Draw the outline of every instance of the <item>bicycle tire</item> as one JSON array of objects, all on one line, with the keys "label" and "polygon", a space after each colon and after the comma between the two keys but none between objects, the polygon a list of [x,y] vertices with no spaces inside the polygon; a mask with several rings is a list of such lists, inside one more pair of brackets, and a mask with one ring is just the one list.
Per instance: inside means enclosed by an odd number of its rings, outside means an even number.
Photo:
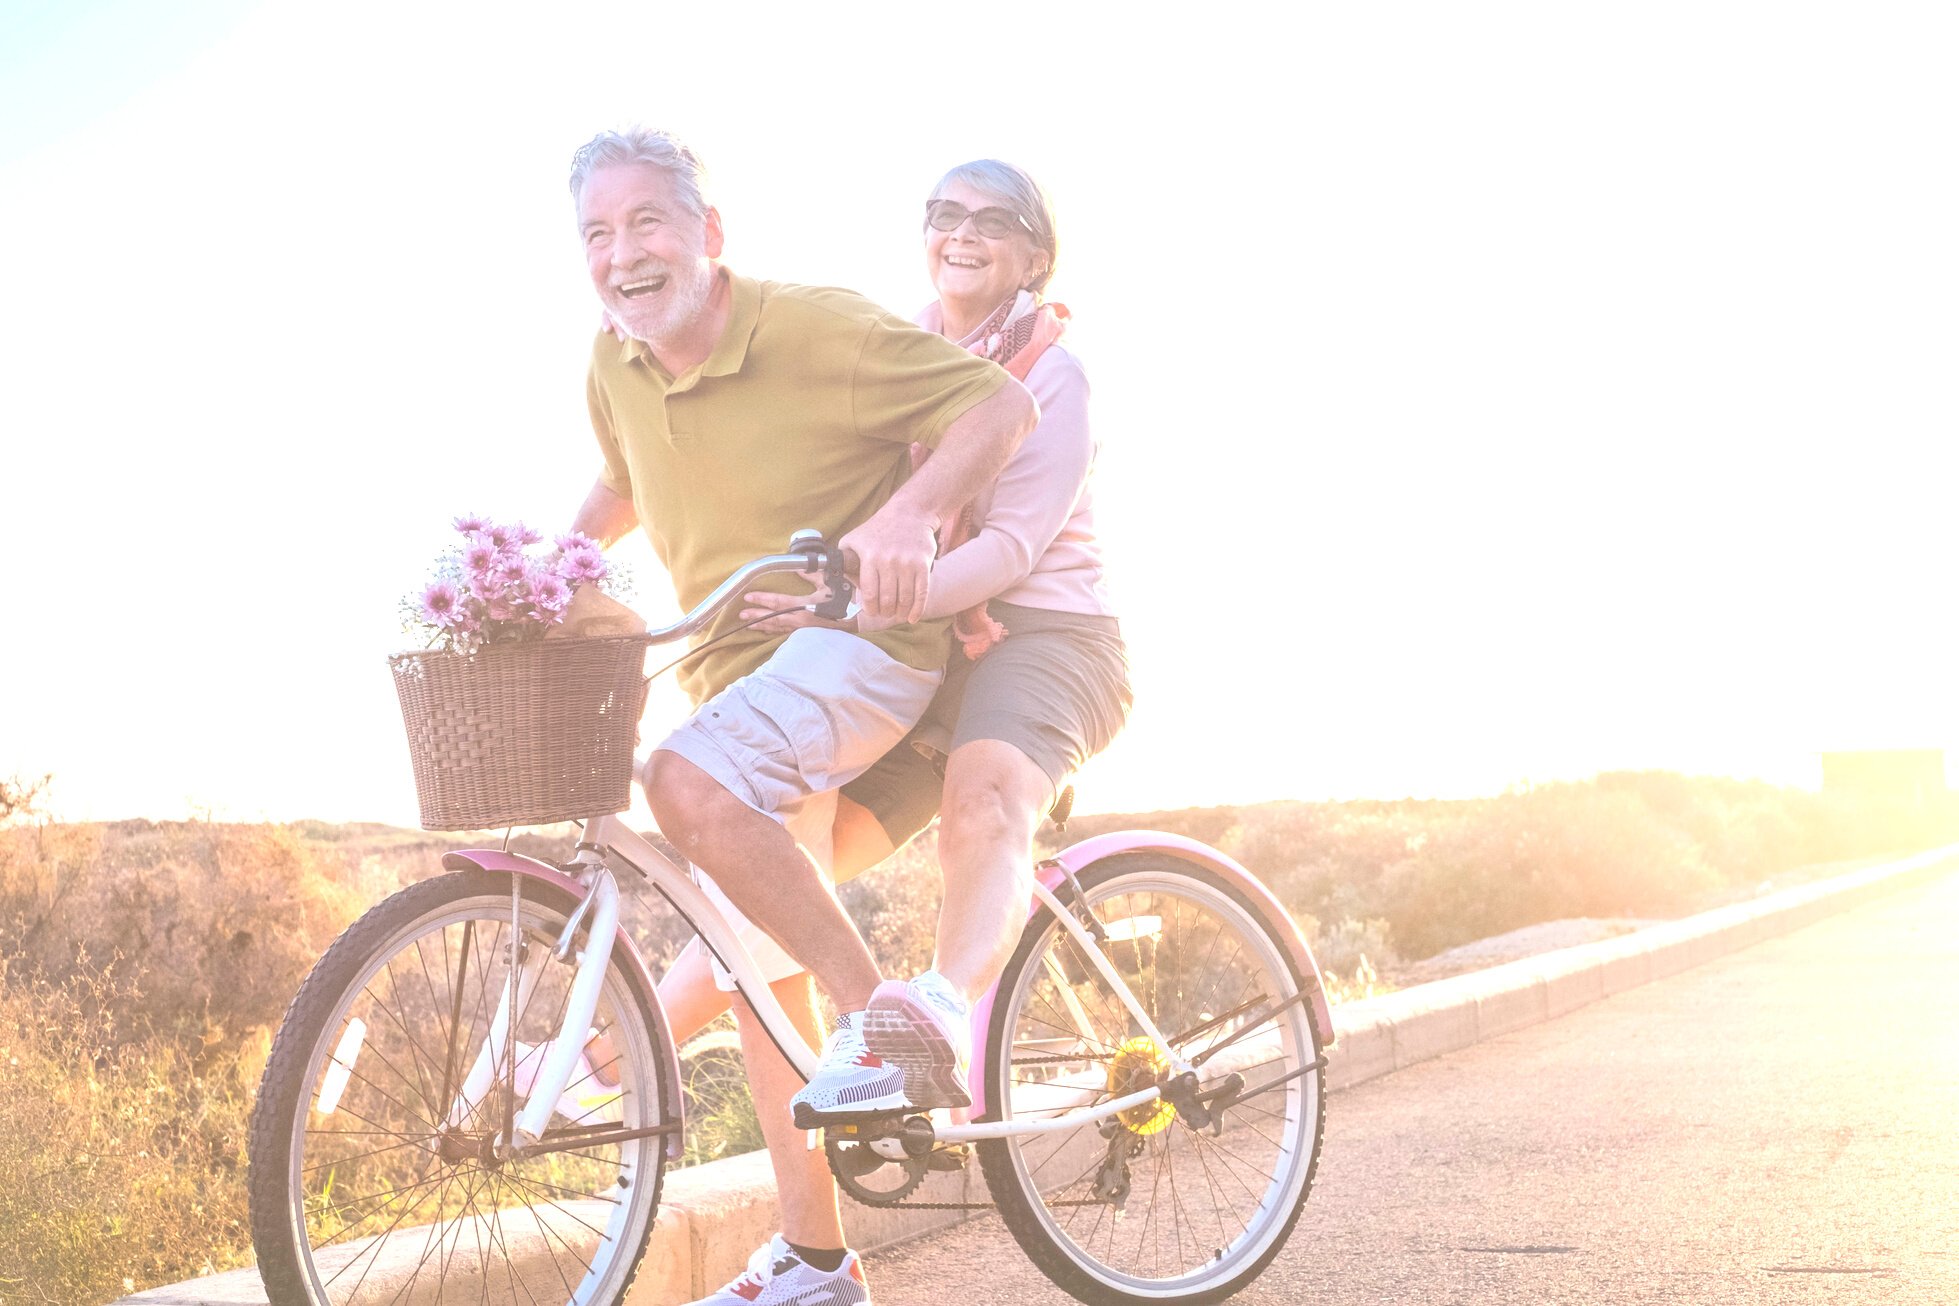
[{"label": "bicycle tire", "polygon": [[[1095,1127],[980,1141],[980,1166],[1004,1222],[1030,1260],[1061,1289],[1088,1304],[1216,1302],[1243,1288],[1277,1256],[1305,1210],[1324,1132],[1324,1065],[1306,1002],[1283,1003],[1305,983],[1273,925],[1221,878],[1195,863],[1160,853],[1115,854],[1083,869],[1076,878],[1112,936],[1105,952],[1168,1040],[1189,1058],[1222,1045],[1200,1072],[1200,1093],[1222,1082],[1235,1065],[1249,1096],[1222,1111],[1224,1135],[1208,1137],[1161,1100],[1123,1113],[1106,1135]],[[1161,1075],[1133,1018],[1050,911],[1031,919],[996,989],[986,1044],[987,1121],[1036,1116],[1124,1095]],[[1224,1177],[1250,1193],[1257,1174],[1267,1180],[1235,1235],[1218,1210],[1233,1196]],[[1097,1180],[1129,1185],[1120,1218]],[[1270,1174],[1246,1156],[1271,1153]],[[1209,1241],[1210,1221],[1195,1218],[1209,1209],[1220,1237]],[[1186,1177],[1201,1180],[1201,1192],[1179,1190]],[[1202,1028],[1223,1012],[1225,1023]]]},{"label": "bicycle tire", "polygon": [[[444,1121],[473,1050],[482,1045],[508,970],[511,876],[473,868],[435,877],[392,895],[346,929],[316,964],[288,1007],[262,1076],[250,1128],[248,1186],[251,1227],[261,1276],[274,1305],[363,1306],[367,1301],[560,1300],[580,1306],[615,1306],[625,1300],[650,1236],[664,1178],[665,1138],[658,1135],[495,1164],[486,1155],[447,1156],[431,1122]],[[665,1018],[620,939],[603,981],[594,1027],[611,1039],[614,1058],[603,1062],[595,1040],[546,1132],[563,1138],[580,1124],[654,1125],[679,1086],[669,1082]],[[518,1067],[539,1064],[546,1030],[563,1021],[554,991],[572,971],[538,954],[541,973],[517,1022]],[[578,900],[548,882],[521,882],[524,942],[549,947]],[[501,1113],[504,1094],[496,1080],[464,1124],[486,1137]],[[434,934],[441,934],[441,992],[430,974]],[[438,1031],[426,1042],[415,1031]]]}]

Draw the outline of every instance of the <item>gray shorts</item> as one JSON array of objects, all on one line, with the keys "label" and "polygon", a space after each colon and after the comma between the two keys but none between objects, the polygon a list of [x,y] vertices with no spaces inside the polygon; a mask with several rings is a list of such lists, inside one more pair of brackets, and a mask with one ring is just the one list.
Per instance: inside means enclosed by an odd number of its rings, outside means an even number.
[{"label": "gray shorts", "polygon": [[[824,874],[829,874],[836,788],[861,774],[907,733],[931,701],[942,674],[908,667],[856,634],[824,628],[804,628],[792,632],[758,670],[739,679],[703,705],[656,748],[682,756],[707,773],[744,804],[784,825]],[[710,878],[697,871],[696,878],[720,907],[771,981],[801,969],[767,936],[737,911]],[[716,981],[726,990],[733,984],[717,964]]]},{"label": "gray shorts", "polygon": [[1042,769],[1055,793],[1086,760],[1108,746],[1123,725],[1132,703],[1125,647],[1115,618],[1022,607],[995,601],[988,608],[1010,635],[976,662],[953,649],[944,683],[916,729],[867,771],[843,786],[842,794],[869,810],[897,846],[903,844],[927,826],[940,808],[945,756],[965,743],[987,738],[1011,744]]}]

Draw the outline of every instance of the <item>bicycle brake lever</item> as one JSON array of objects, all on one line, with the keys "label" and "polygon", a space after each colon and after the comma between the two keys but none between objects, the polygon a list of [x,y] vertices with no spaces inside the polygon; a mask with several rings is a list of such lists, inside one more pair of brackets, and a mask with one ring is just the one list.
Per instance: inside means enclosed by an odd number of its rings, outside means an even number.
[{"label": "bicycle brake lever", "polygon": [[840,558],[833,558],[823,569],[824,580],[829,589],[829,597],[811,608],[815,615],[830,620],[841,621],[852,615],[855,586],[844,572]]},{"label": "bicycle brake lever", "polygon": [[[809,605],[808,610],[827,620],[840,621],[851,616],[855,587],[845,571],[844,550],[830,546],[819,531],[799,530],[793,534],[788,547],[790,552],[804,557],[812,563],[818,558],[822,558],[821,574],[830,596],[821,603]],[[818,567],[811,565],[802,569],[807,573],[817,572]]]}]

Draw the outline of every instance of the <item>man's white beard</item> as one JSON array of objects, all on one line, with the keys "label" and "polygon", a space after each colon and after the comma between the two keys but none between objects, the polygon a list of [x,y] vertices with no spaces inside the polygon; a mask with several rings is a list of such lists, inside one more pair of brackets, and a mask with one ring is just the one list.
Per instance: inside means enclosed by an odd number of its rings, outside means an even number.
[{"label": "man's white beard", "polygon": [[675,266],[656,263],[656,269],[636,269],[625,280],[639,279],[650,270],[665,271],[667,284],[662,293],[664,303],[656,316],[649,320],[622,319],[619,324],[628,335],[658,349],[677,343],[695,317],[705,308],[714,283],[715,269],[704,257],[697,257]]}]

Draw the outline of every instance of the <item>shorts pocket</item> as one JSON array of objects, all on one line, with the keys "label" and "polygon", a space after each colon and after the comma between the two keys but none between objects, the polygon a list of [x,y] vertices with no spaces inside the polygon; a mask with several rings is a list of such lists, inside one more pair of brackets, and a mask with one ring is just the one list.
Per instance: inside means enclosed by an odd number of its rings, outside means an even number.
[{"label": "shorts pocket", "polygon": [[756,752],[773,751],[774,760],[800,777],[807,792],[816,792],[828,787],[827,778],[834,771],[838,745],[834,724],[822,706],[802,692],[763,675],[751,676],[742,694],[755,714],[769,722],[777,736],[771,750],[758,746]]}]

